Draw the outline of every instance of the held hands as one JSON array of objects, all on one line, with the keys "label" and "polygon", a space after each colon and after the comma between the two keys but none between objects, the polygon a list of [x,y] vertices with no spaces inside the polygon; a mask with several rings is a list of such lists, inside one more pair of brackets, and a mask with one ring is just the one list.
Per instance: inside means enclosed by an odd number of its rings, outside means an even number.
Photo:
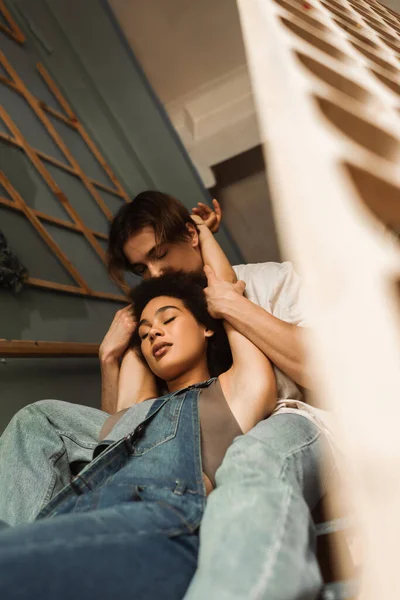
[{"label": "held hands", "polygon": [[204,222],[203,218],[196,214],[192,214],[191,217],[191,219],[195,222],[198,227],[200,231],[200,232],[205,229],[209,229],[208,228],[205,221]]},{"label": "held hands", "polygon": [[136,322],[134,319],[132,312],[132,305],[128,305],[116,313],[110,327],[103,340],[100,346],[99,353],[100,360],[107,361],[112,361],[117,360],[122,357],[126,350],[136,327]]},{"label": "held hands", "polygon": [[209,265],[204,265],[204,271],[208,281],[208,285],[205,290],[205,294],[208,310],[211,316],[215,318],[224,318],[224,311],[228,304],[233,301],[239,296],[243,296],[246,286],[245,282],[240,280],[235,283],[231,283],[218,278]]},{"label": "held hands", "polygon": [[212,204],[213,204],[213,208],[203,203],[199,202],[196,207],[193,208],[191,217],[195,221],[198,226],[205,225],[212,233],[216,233],[219,229],[222,217],[222,211],[219,202],[215,199],[213,199]]}]

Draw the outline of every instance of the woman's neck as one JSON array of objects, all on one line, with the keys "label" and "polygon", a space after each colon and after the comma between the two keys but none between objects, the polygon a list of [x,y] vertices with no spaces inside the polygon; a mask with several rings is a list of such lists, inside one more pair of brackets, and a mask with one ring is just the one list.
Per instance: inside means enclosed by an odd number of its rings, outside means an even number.
[{"label": "woman's neck", "polygon": [[184,373],[180,375],[176,378],[167,382],[167,385],[169,392],[174,392],[189,386],[206,381],[210,378],[210,374],[206,365],[202,365]]}]

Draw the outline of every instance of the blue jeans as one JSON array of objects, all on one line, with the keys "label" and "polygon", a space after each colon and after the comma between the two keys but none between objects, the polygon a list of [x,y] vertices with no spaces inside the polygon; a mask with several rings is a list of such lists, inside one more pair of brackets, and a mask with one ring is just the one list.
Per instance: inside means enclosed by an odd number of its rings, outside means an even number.
[{"label": "blue jeans", "polygon": [[[318,597],[322,582],[315,555],[315,534],[310,512],[324,493],[325,483],[333,464],[330,454],[326,452],[327,465],[324,479],[318,473],[326,443],[315,425],[300,415],[278,414],[257,425],[248,435],[237,438],[229,450],[217,474],[217,488],[208,498],[200,532],[200,549],[198,568],[185,598],[202,600],[207,597],[225,600],[258,598],[272,600],[313,599]],[[68,579],[67,590],[77,584],[77,574],[84,573],[84,581],[79,581],[77,599],[82,600],[95,594],[101,597],[127,591],[137,598],[158,598],[153,589],[158,577],[176,599],[190,581],[196,566],[198,537],[194,532],[179,536],[179,540],[166,536],[159,537],[149,530],[143,530],[140,535],[135,535],[133,515],[122,519],[116,507],[109,506],[83,514],[73,514],[73,534],[68,540],[67,529],[71,532],[71,515],[59,515],[54,519],[44,519],[31,527],[22,527],[0,533],[0,558],[1,570],[10,574],[9,587],[0,588],[2,598],[25,597],[17,595],[16,581],[26,581],[23,567],[26,554],[33,551],[35,571],[47,576],[50,563],[57,574],[57,581]],[[43,497],[51,493],[51,481],[70,477],[68,461],[50,461],[65,440],[60,415],[56,401],[47,401],[47,417],[43,420],[43,404],[39,403],[13,417],[26,432],[27,445],[34,453],[46,439],[45,454],[29,464],[35,476],[18,482],[18,489],[25,489],[14,517],[27,522],[27,516],[37,515],[43,504]],[[15,425],[12,421],[3,436],[7,443],[0,447],[0,461],[4,479],[10,482],[4,503],[12,497],[12,488],[16,482],[9,468],[4,448],[18,450],[10,440]],[[95,439],[107,415],[94,410],[97,415],[92,421],[93,438],[85,434],[83,443],[95,445]],[[148,575],[146,591],[139,586],[136,574],[136,567]],[[69,405],[70,413],[78,412],[78,420],[82,420],[85,408]],[[50,415],[52,406],[58,415],[57,435],[52,430],[56,421]],[[85,454],[77,437],[77,454],[82,461]],[[28,413],[30,429],[23,428],[23,421]],[[57,520],[59,529],[56,536],[52,525]],[[143,493],[131,486],[132,496]],[[34,590],[31,585],[26,592],[33,598]],[[132,510],[138,510],[139,503],[134,501]],[[21,573],[12,569],[17,563]],[[153,568],[157,562],[157,577]],[[33,536],[30,546],[27,537]],[[11,512],[3,509],[3,515]]]},{"label": "blue jeans", "polygon": [[90,461],[97,443],[102,426],[109,415],[102,411],[85,406],[50,399],[33,403],[20,410],[13,418],[0,438],[0,520],[10,525],[17,525],[33,521],[41,510],[71,479],[71,467],[74,463]]},{"label": "blue jeans", "polygon": [[0,596],[3,600],[10,598],[52,600],[66,600],[71,598],[71,585],[76,586],[78,600],[107,600],[118,594],[139,598],[169,599],[182,598],[196,569],[198,549],[198,532],[206,500],[202,469],[198,399],[200,388],[210,384],[206,382],[162,397],[153,402],[147,415],[131,434],[116,442],[102,442],[96,449],[93,460],[41,510],[36,522],[18,527],[11,527],[0,532]]},{"label": "blue jeans", "polygon": [[198,567],[184,600],[202,600],[206,598],[222,600],[312,600],[318,598],[323,584],[316,556],[316,537],[311,512],[325,493],[334,466],[333,457],[320,430],[305,417],[290,413],[275,415],[260,423],[247,434],[236,439],[228,450],[216,477],[217,486],[208,499],[200,530],[200,549]]}]

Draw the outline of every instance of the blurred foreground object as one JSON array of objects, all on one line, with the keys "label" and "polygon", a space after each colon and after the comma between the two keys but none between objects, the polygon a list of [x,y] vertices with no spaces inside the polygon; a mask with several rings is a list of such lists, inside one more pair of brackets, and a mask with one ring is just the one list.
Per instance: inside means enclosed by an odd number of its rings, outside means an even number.
[{"label": "blurred foreground object", "polygon": [[304,281],[306,304],[310,312],[309,358],[316,385],[316,399],[321,407],[332,411],[338,433],[338,443],[344,458],[342,466],[346,481],[345,495],[354,509],[362,544],[362,563],[359,598],[363,600],[397,600],[400,596],[400,580],[397,557],[400,534],[400,434],[400,247],[398,241],[400,219],[400,17],[376,1],[345,0],[237,0],[263,140],[277,227],[285,254],[297,264]]}]

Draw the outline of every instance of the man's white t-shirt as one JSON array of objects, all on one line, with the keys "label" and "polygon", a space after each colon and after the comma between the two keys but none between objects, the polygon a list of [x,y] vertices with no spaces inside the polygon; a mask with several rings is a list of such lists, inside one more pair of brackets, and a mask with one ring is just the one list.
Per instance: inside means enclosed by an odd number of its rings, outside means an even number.
[{"label": "man's white t-shirt", "polygon": [[[300,280],[293,267],[292,263],[288,262],[279,263],[268,262],[266,263],[239,265],[233,267],[238,279],[243,280],[246,284],[245,294],[248,299],[263,308],[274,316],[289,323],[300,326],[306,326],[306,321],[303,311],[302,305]],[[302,392],[293,380],[273,365],[277,381],[278,397],[277,407],[274,413],[290,412],[301,415],[311,420],[331,437],[332,431],[329,421],[329,416],[326,412],[311,406],[302,401]]]},{"label": "man's white t-shirt", "polygon": [[[274,316],[282,320],[295,325],[304,325],[305,321],[302,314],[300,295],[300,282],[299,278],[290,262],[277,263],[273,262],[239,265],[233,267],[238,279],[243,280],[246,284],[245,294],[248,299],[263,308]],[[300,389],[291,379],[276,367],[274,367],[277,379],[278,395],[278,400],[287,399],[300,400],[302,396]]]}]

